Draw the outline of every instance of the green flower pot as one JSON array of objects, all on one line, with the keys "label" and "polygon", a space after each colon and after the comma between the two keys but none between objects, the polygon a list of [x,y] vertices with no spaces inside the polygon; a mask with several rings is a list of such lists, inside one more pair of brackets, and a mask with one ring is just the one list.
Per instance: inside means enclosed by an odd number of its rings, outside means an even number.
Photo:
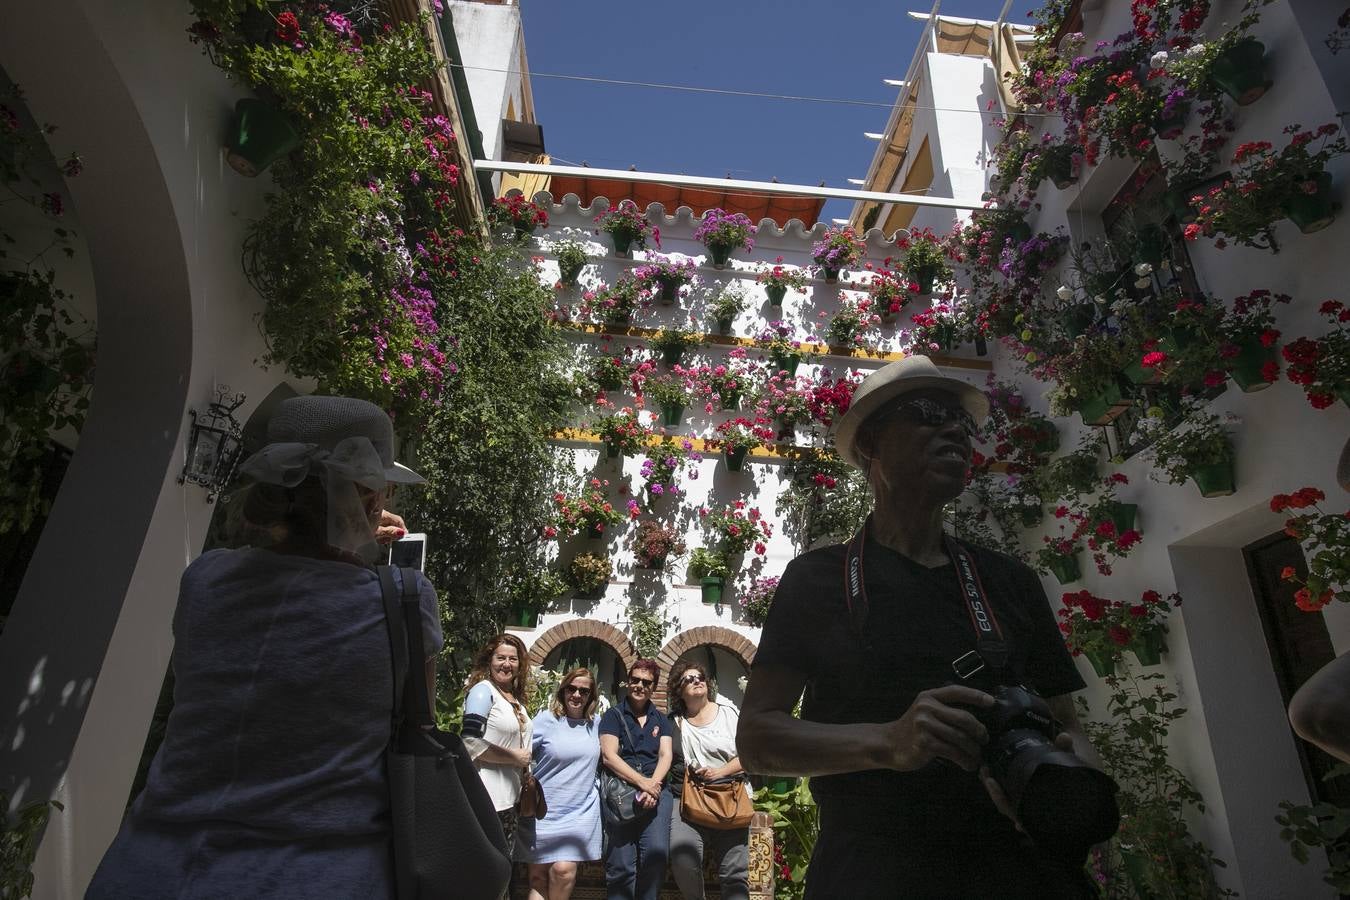
[{"label": "green flower pot", "polygon": [[1078,181],[1072,170],[1072,157],[1067,154],[1058,154],[1051,160],[1048,175],[1055,187],[1060,190],[1065,190]]},{"label": "green flower pot", "polygon": [[1167,650],[1165,636],[1162,630],[1157,630],[1138,635],[1131,642],[1128,649],[1135,655],[1141,666],[1146,667],[1159,665],[1161,661],[1161,656]]},{"label": "green flower pot", "polygon": [[912,273],[911,278],[918,288],[917,293],[921,295],[927,295],[932,293],[937,272],[933,270],[925,268]]},{"label": "green flower pot", "polygon": [[702,603],[712,605],[721,604],[724,585],[724,578],[720,576],[706,576],[700,579]]},{"label": "green flower pot", "polygon": [[771,305],[780,308],[786,295],[787,287],[784,285],[768,285],[765,290],[768,298]]},{"label": "green flower pot", "polygon": [[590,523],[587,527],[587,537],[591,539],[602,539],[604,536],[604,531],[602,527]]},{"label": "green flower pot", "polygon": [[1209,498],[1231,495],[1235,492],[1235,464],[1230,460],[1224,462],[1196,467],[1190,474],[1200,491],[1202,497]]},{"label": "green flower pot", "polygon": [[1332,191],[1332,177],[1330,173],[1323,171],[1310,181],[1315,181],[1315,191],[1311,193],[1304,193],[1298,190],[1284,202],[1283,209],[1286,217],[1298,227],[1302,233],[1307,234],[1322,230],[1336,219]]},{"label": "green flower pot", "polygon": [[568,287],[572,287],[577,285],[580,273],[585,268],[585,264],[570,266],[566,268],[560,268],[560,275],[559,279],[561,284]]},{"label": "green flower pot", "polygon": [[1177,219],[1182,225],[1194,223],[1198,216],[1196,209],[1190,205],[1189,199],[1197,188],[1191,187],[1170,189],[1162,196],[1168,212]]},{"label": "green flower pot", "polygon": [[708,244],[707,248],[711,257],[712,263],[714,268],[719,270],[724,268],[727,264],[734,247],[726,246],[719,244]]},{"label": "green flower pot", "polygon": [[627,257],[631,256],[631,247],[638,235],[637,232],[627,229],[620,229],[609,232],[614,247],[615,255],[621,257]]},{"label": "green flower pot", "polygon": [[729,449],[725,450],[724,455],[728,471],[734,472],[738,472],[742,471],[743,464],[749,448],[742,447],[737,449]]},{"label": "green flower pot", "polygon": [[239,173],[248,177],[255,177],[299,144],[299,135],[286,116],[269,103],[257,98],[242,98],[236,102],[234,121],[226,156],[228,164]]},{"label": "green flower pot", "polygon": [[1060,434],[1055,425],[1047,420],[1037,426],[1037,435],[1031,448],[1037,453],[1044,455],[1052,454],[1060,448]]},{"label": "green flower pot", "polygon": [[1264,44],[1252,36],[1240,40],[1217,56],[1210,70],[1210,80],[1240,105],[1244,106],[1254,102],[1262,96],[1274,82],[1269,76]]},{"label": "green flower pot", "polygon": [[1044,512],[1042,506],[1022,506],[1020,509],[1020,520],[1023,526],[1029,528],[1034,527],[1042,521]]},{"label": "green flower pot", "polygon": [[662,305],[670,306],[678,303],[680,296],[681,281],[669,279],[661,279],[657,282],[659,287],[657,297],[658,302]]},{"label": "green flower pot", "polygon": [[1069,307],[1060,314],[1060,321],[1066,332],[1072,337],[1082,336],[1091,326],[1095,320],[1097,312],[1093,304],[1085,303]]},{"label": "green flower pot", "polygon": [[834,284],[838,282],[840,269],[835,267],[822,266],[823,279],[828,284]]},{"label": "green flower pot", "polygon": [[1077,553],[1069,556],[1062,556],[1049,563],[1048,567],[1061,585],[1067,585],[1082,578]]},{"label": "green flower pot", "polygon": [[1262,369],[1270,362],[1274,362],[1278,367],[1279,353],[1277,344],[1266,348],[1258,339],[1239,347],[1239,353],[1234,359],[1232,368],[1229,372],[1230,376],[1243,392],[1256,392],[1271,386],[1272,382],[1266,381]]},{"label": "green flower pot", "polygon": [[684,348],[680,347],[670,347],[662,350],[662,360],[665,366],[669,367],[673,367],[680,362],[684,352]]},{"label": "green flower pot", "polygon": [[1131,383],[1136,385],[1158,383],[1162,378],[1162,372],[1157,368],[1150,368],[1143,366],[1142,357],[1137,356],[1123,371],[1124,375]]},{"label": "green flower pot", "polygon": [[639,568],[657,571],[664,570],[667,560],[667,556],[654,557],[645,561],[639,560]]},{"label": "green flower pot", "polygon": [[1100,425],[1109,423],[1112,419],[1112,413],[1122,401],[1122,397],[1119,387],[1112,384],[1101,393],[1080,402],[1079,413],[1085,425]]},{"label": "green flower pot", "polygon": [[1176,108],[1170,116],[1160,117],[1154,121],[1153,126],[1156,136],[1162,140],[1174,140],[1184,132],[1190,113],[1189,105],[1183,105],[1181,108]]},{"label": "green flower pot", "polygon": [[1109,651],[1086,649],[1081,653],[1088,660],[1097,676],[1102,679],[1115,674],[1116,662],[1115,658]]},{"label": "green flower pot", "polygon": [[520,607],[515,610],[514,617],[514,624],[520,627],[533,628],[537,626],[539,614],[537,610],[525,607]]},{"label": "green flower pot", "polygon": [[730,335],[733,323],[733,317],[722,317],[715,320],[718,333],[722,335]]},{"label": "green flower pot", "polygon": [[1021,244],[1030,240],[1033,236],[1033,232],[1031,226],[1024,220],[1018,220],[1008,227],[1008,234],[1013,240],[1015,244]]},{"label": "green flower pot", "polygon": [[774,372],[785,371],[790,376],[795,375],[801,360],[800,355],[793,353],[785,356],[771,355],[770,360]]},{"label": "green flower pot", "polygon": [[684,411],[684,405],[676,403],[661,404],[661,414],[662,424],[667,427],[680,427]]},{"label": "green flower pot", "polygon": [[517,243],[522,242],[532,235],[535,225],[530,225],[518,223],[514,225],[515,239]]},{"label": "green flower pot", "polygon": [[605,458],[611,460],[624,458],[626,455],[622,450],[618,444],[610,442],[605,442]]},{"label": "green flower pot", "polygon": [[775,778],[775,779],[765,782],[764,787],[768,789],[772,794],[783,795],[788,794],[795,790],[798,782],[797,778]]},{"label": "green flower pot", "polygon": [[741,402],[741,394],[738,392],[729,392],[719,396],[719,406],[722,411],[732,411],[739,410]]},{"label": "green flower pot", "polygon": [[1113,502],[1107,510],[1107,518],[1113,525],[1118,535],[1135,528],[1139,505],[1132,503]]}]

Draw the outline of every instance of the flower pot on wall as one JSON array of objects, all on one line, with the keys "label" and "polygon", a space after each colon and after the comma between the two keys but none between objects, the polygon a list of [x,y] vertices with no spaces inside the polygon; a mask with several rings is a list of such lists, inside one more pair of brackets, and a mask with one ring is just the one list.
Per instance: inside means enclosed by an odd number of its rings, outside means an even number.
[{"label": "flower pot on wall", "polygon": [[1089,302],[1068,307],[1060,313],[1060,322],[1067,333],[1072,337],[1078,337],[1085,333],[1091,326],[1095,320],[1097,314],[1094,305]]},{"label": "flower pot on wall", "polygon": [[624,458],[626,455],[622,450],[618,444],[611,442],[605,442],[605,450],[604,452],[605,458],[611,460]]},{"label": "flower pot on wall", "polygon": [[1159,665],[1161,661],[1161,656],[1166,650],[1166,642],[1164,633],[1159,630],[1144,633],[1135,637],[1131,642],[1128,649],[1135,655],[1141,666],[1145,667]]},{"label": "flower pot on wall", "polygon": [[569,266],[565,268],[560,267],[560,283],[566,287],[573,287],[577,285],[578,279],[581,272],[585,267],[584,263],[582,264]]},{"label": "flower pot on wall", "polygon": [[724,455],[728,471],[734,472],[738,472],[742,471],[743,464],[749,448],[742,447],[733,449],[728,447],[725,451]]},{"label": "flower pot on wall", "polygon": [[1110,385],[1097,395],[1082,400],[1079,405],[1079,413],[1085,425],[1100,425],[1107,424],[1119,415],[1123,398],[1119,387],[1115,385]]},{"label": "flower pot on wall", "polygon": [[1230,495],[1235,492],[1235,467],[1233,461],[1229,460],[1219,463],[1200,466],[1191,471],[1191,477],[1195,482],[1203,498],[1210,498]]},{"label": "flower pot on wall", "polygon": [[1044,455],[1052,454],[1060,448],[1060,432],[1053,423],[1047,420],[1042,420],[1036,427],[1036,436],[1033,443],[1032,448],[1036,453]]},{"label": "flower pot on wall", "polygon": [[680,347],[670,347],[662,350],[662,360],[665,366],[669,367],[673,367],[679,364],[684,352],[684,348]]},{"label": "flower pot on wall", "polygon": [[680,296],[681,281],[662,279],[658,281],[658,292],[657,296],[658,302],[662,305],[670,306],[678,303]]},{"label": "flower pot on wall", "polygon": [[722,335],[730,335],[733,323],[733,317],[722,317],[715,320],[718,333]]},{"label": "flower pot on wall", "polygon": [[1267,365],[1273,363],[1278,367],[1280,357],[1278,346],[1273,344],[1268,347],[1261,344],[1259,340],[1255,340],[1240,346],[1229,375],[1243,392],[1256,392],[1271,386],[1272,382],[1266,380],[1264,373]]},{"label": "flower pot on wall", "polygon": [[1118,535],[1130,530],[1135,530],[1138,510],[1138,505],[1133,503],[1125,503],[1116,501],[1111,503],[1107,511],[1107,518],[1113,525]]},{"label": "flower pot on wall", "polygon": [[714,269],[722,270],[727,264],[734,248],[732,247],[719,244],[709,244],[707,246]]},{"label": "flower pot on wall", "polygon": [[791,376],[796,374],[801,359],[799,354],[792,353],[783,355],[770,354],[770,362],[774,372],[785,371]]},{"label": "flower pot on wall", "polygon": [[587,537],[591,539],[602,539],[604,536],[604,531],[602,527],[594,524],[587,525]]},{"label": "flower pot on wall", "polygon": [[1097,676],[1102,679],[1115,674],[1116,663],[1114,656],[1108,651],[1102,650],[1084,649],[1081,654],[1088,660]]},{"label": "flower pot on wall", "polygon": [[537,626],[539,614],[538,611],[527,607],[519,607],[514,612],[514,617],[513,624],[519,627],[533,628]]},{"label": "flower pot on wall", "polygon": [[1252,36],[1240,40],[1217,56],[1211,68],[1210,75],[1211,81],[1240,105],[1248,105],[1261,97],[1274,82],[1269,76],[1264,44]]},{"label": "flower pot on wall", "polygon": [[1174,140],[1184,132],[1190,113],[1189,104],[1179,104],[1168,113],[1160,116],[1154,121],[1153,128],[1158,138],[1162,140]]},{"label": "flower pot on wall", "polygon": [[661,404],[661,414],[662,424],[667,427],[677,427],[681,424],[684,411],[684,404],[674,403]]},{"label": "flower pot on wall", "polygon": [[614,247],[615,255],[619,257],[631,257],[631,246],[638,236],[636,232],[626,229],[619,229],[610,232],[610,236]]},{"label": "flower pot on wall", "polygon": [[667,561],[667,556],[664,555],[647,559],[638,558],[638,563],[640,568],[659,571],[664,569]]},{"label": "flower pot on wall", "polygon": [[257,98],[242,98],[236,102],[234,120],[226,156],[228,164],[239,173],[248,177],[255,177],[299,144],[299,135],[286,116],[269,103]]},{"label": "flower pot on wall", "polygon": [[1043,518],[1043,507],[1038,505],[1036,506],[1022,506],[1020,509],[1020,520],[1023,526],[1029,528],[1034,527],[1040,523]]},{"label": "flower pot on wall", "polygon": [[764,289],[771,305],[777,307],[781,307],[785,297],[787,289],[786,285],[769,285]]},{"label": "flower pot on wall", "polygon": [[836,267],[821,266],[824,280],[827,284],[834,284],[838,282],[840,269]]},{"label": "flower pot on wall", "polygon": [[1067,556],[1062,556],[1049,563],[1048,567],[1061,585],[1069,584],[1082,578],[1077,553]]},{"label": "flower pot on wall", "polygon": [[921,295],[927,295],[932,294],[937,271],[925,268],[915,271],[911,276],[914,283],[918,289],[917,293]]},{"label": "flower pot on wall", "polygon": [[729,391],[719,395],[719,408],[723,411],[732,411],[739,410],[741,402],[741,393],[738,391]]},{"label": "flower pot on wall", "polygon": [[1305,190],[1298,189],[1283,205],[1285,216],[1299,228],[1302,233],[1313,233],[1330,225],[1335,219],[1335,211],[1332,190],[1332,175],[1325,171],[1317,174],[1315,178],[1309,178],[1305,183],[1309,189]]},{"label": "flower pot on wall", "polygon": [[712,605],[721,603],[724,585],[724,578],[720,576],[705,576],[700,580],[701,590],[701,599],[704,604]]}]

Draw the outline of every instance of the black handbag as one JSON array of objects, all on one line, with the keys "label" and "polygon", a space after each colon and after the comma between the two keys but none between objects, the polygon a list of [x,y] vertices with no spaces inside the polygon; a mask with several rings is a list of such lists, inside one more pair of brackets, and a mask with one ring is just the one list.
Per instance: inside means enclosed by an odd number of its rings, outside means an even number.
[{"label": "black handbag", "polygon": [[[613,773],[601,763],[600,782],[601,795],[611,817],[616,823],[622,825],[634,822],[649,811],[639,806],[636,800],[637,788],[633,785]],[[617,712],[632,752],[635,748],[622,708]]]},{"label": "black handbag", "polygon": [[394,684],[394,717],[385,763],[390,786],[393,858],[398,900],[497,900],[507,888],[512,870],[504,833],[491,800],[459,735],[435,729],[422,662],[426,659],[416,572],[406,568],[401,570],[403,588],[401,599],[390,566],[378,567],[393,660]]}]

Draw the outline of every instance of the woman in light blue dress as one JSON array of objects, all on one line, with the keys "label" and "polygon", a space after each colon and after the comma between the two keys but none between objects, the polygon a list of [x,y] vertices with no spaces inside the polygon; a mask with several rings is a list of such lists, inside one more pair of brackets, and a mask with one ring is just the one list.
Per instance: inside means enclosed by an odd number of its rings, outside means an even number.
[{"label": "woman in light blue dress", "polygon": [[534,719],[532,738],[533,772],[542,787],[548,810],[543,818],[520,820],[516,853],[518,859],[530,863],[530,900],[569,900],[575,884],[578,862],[600,859],[602,834],[597,769],[600,754],[595,680],[587,668],[575,668],[564,676],[547,709],[540,711]]}]

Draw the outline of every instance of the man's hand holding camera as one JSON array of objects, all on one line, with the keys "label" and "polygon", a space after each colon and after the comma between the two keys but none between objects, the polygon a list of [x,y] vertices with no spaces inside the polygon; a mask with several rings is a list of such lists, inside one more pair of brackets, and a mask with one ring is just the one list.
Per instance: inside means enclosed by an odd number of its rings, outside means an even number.
[{"label": "man's hand holding camera", "polygon": [[921,692],[902,717],[891,724],[893,756],[887,767],[902,771],[920,770],[934,759],[945,759],[968,771],[975,771],[981,767],[983,746],[988,740],[988,731],[970,710],[991,707],[995,701],[991,695],[963,685],[950,685]]}]

